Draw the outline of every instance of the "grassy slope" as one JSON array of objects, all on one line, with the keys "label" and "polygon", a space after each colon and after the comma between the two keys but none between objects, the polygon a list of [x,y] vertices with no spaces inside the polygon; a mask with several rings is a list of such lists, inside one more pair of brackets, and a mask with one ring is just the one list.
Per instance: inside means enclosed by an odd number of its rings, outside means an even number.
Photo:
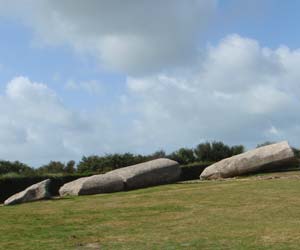
[{"label": "grassy slope", "polygon": [[[278,250],[299,249],[300,241],[300,180],[294,179],[254,180],[217,181],[169,185],[128,192],[90,196],[85,196],[31,203],[10,207],[0,207],[1,224],[0,229],[0,249],[11,250],[19,249],[23,250],[46,249],[96,249],[97,244],[103,249],[155,249],[159,250],[170,249],[228,249],[232,250],[237,249],[271,249]],[[84,246],[90,243],[97,243],[89,248]]]}]

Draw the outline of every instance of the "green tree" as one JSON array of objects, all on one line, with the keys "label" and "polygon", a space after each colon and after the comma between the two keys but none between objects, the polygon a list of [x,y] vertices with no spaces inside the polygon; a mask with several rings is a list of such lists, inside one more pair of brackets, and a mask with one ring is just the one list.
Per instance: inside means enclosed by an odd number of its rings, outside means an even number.
[{"label": "green tree", "polygon": [[184,148],[180,148],[179,150],[172,153],[169,157],[170,158],[176,161],[181,164],[187,164],[195,162],[195,160],[194,151],[192,149]]},{"label": "green tree", "polygon": [[257,148],[269,145],[276,143],[271,141],[267,141],[263,143],[257,145],[256,148]]},{"label": "green tree", "polygon": [[150,155],[149,158],[152,159],[165,158],[166,156],[166,155],[165,151],[161,150],[157,151]]},{"label": "green tree", "polygon": [[68,161],[63,170],[65,174],[66,173],[71,174],[76,172],[75,165],[75,161],[73,160],[69,160],[71,161]]},{"label": "green tree", "polygon": [[243,145],[234,145],[236,146],[232,146],[231,149],[231,153],[232,157],[234,155],[240,154],[245,152],[245,149]]},{"label": "green tree", "polygon": [[47,164],[42,166],[37,169],[37,173],[42,174],[49,174],[64,173],[64,169],[65,167],[64,163],[63,163],[59,161],[51,161]]},{"label": "green tree", "polygon": [[95,172],[101,172],[101,171],[103,167],[103,162],[101,158],[95,155],[91,155],[93,156],[87,156],[89,157],[83,156],[77,167],[77,171],[80,173]]},{"label": "green tree", "polygon": [[292,147],[292,149],[296,157],[296,158],[300,159],[300,150],[294,147]]},{"label": "green tree", "polygon": [[227,145],[226,145],[222,142],[218,141],[214,141],[211,143],[207,142],[199,144],[194,150],[196,156],[196,160],[202,162],[211,161],[213,162],[221,160],[244,152],[244,146],[240,145],[236,145],[231,147]]},{"label": "green tree", "polygon": [[231,156],[231,151],[229,146],[224,144],[223,142],[217,141],[213,141],[211,144],[211,160],[214,161],[218,161]]},{"label": "green tree", "polygon": [[104,156],[97,156],[95,155],[86,157],[86,156],[83,157],[79,163],[77,167],[77,171],[80,173],[88,172],[93,173],[103,173],[111,170],[128,166],[140,163],[148,160],[150,158],[145,156],[139,155],[134,155],[130,153],[125,153],[123,154],[107,154]]},{"label": "green tree", "polygon": [[14,173],[22,175],[32,175],[34,172],[33,168],[32,168],[25,164],[18,161],[10,162],[11,161],[0,160],[0,175],[1,175],[9,173]]},{"label": "green tree", "polygon": [[211,144],[208,142],[204,143],[202,143],[198,145],[197,146],[194,150],[194,151],[196,158],[197,161],[205,162],[206,161],[211,161],[212,159],[212,151]]}]

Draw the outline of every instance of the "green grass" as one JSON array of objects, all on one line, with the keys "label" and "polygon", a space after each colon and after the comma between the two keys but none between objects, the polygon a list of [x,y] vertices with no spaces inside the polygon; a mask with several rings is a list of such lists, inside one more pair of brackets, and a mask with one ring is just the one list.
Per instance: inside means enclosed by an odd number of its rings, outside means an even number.
[{"label": "green grass", "polygon": [[300,180],[291,179],[257,180],[247,180],[213,181],[168,185],[121,193],[76,197],[38,202],[8,207],[0,207],[0,250],[19,250],[84,249],[130,249],[134,250],[147,249],[167,250],[176,249],[194,249],[231,250],[240,249],[267,250],[271,249],[278,250],[299,249],[300,243]]}]

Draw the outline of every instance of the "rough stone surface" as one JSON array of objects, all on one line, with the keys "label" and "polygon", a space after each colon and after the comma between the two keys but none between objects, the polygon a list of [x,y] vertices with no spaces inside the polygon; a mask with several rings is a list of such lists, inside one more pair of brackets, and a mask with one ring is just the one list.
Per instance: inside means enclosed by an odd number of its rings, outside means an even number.
[{"label": "rough stone surface", "polygon": [[71,195],[78,195],[80,191],[85,180],[86,180],[90,177],[83,177],[78,179],[67,183],[62,186],[59,190],[59,192],[60,196]]},{"label": "rough stone surface", "polygon": [[59,192],[60,196],[73,195],[86,195],[104,193],[108,193],[122,191],[124,186],[123,181],[121,177],[117,175],[113,175],[109,173],[105,173],[107,174],[94,175],[89,177],[84,177],[71,182],[67,183],[60,188]]},{"label": "rough stone surface", "polygon": [[125,189],[127,190],[146,187],[175,182],[179,180],[181,172],[181,168],[177,162],[169,159],[162,158],[138,164],[119,169],[114,170],[109,173],[116,174],[122,177],[125,185]]},{"label": "rough stone surface", "polygon": [[59,192],[61,196],[70,195],[83,195],[105,193],[115,192],[163,184],[174,182],[178,180],[180,176],[181,170],[177,162],[167,159],[159,159],[150,161],[111,171],[105,174],[86,177],[67,183],[60,188]]},{"label": "rough stone surface", "polygon": [[23,191],[13,195],[6,200],[5,199],[4,205],[13,205],[28,202],[33,201],[50,198],[50,194],[48,190],[49,189],[50,179],[48,179],[33,185],[29,187]]},{"label": "rough stone surface", "polygon": [[287,141],[274,144],[265,146],[222,160],[208,167],[204,170],[200,176],[200,179],[215,179],[232,177],[258,171],[264,167],[282,163],[287,162],[295,158],[294,152],[289,145]]}]

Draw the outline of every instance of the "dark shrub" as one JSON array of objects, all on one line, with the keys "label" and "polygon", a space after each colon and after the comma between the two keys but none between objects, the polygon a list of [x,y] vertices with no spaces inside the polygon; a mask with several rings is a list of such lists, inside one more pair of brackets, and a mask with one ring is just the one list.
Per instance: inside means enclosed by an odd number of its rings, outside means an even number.
[{"label": "dark shrub", "polygon": [[190,180],[194,180],[199,179],[200,174],[204,171],[205,168],[214,163],[210,162],[198,162],[186,165],[182,165],[181,168],[181,173],[180,180],[183,181]]}]

